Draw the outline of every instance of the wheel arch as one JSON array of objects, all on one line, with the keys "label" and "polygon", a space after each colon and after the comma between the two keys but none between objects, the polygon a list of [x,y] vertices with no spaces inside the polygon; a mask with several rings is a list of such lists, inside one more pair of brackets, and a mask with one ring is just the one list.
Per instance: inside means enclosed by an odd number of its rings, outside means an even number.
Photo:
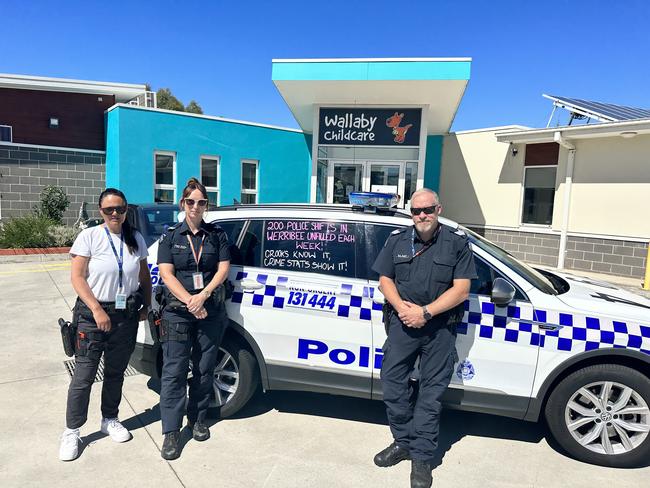
[{"label": "wheel arch", "polygon": [[524,419],[530,421],[538,421],[544,409],[549,396],[554,389],[565,377],[578,370],[588,366],[599,364],[616,364],[633,368],[650,378],[650,355],[637,351],[625,349],[613,349],[609,348],[590,351],[569,358],[556,367],[546,379],[540,388],[537,396],[531,399],[526,415]]},{"label": "wheel arch", "polygon": [[[252,335],[239,324],[230,319],[229,320],[229,324],[224,336],[223,340],[236,337],[243,341],[249,348],[254,355],[258,365],[262,386],[265,391],[269,389],[269,382],[267,368],[262,352]],[[156,355],[156,367],[157,377],[160,378],[162,369],[162,349],[159,345]]]}]

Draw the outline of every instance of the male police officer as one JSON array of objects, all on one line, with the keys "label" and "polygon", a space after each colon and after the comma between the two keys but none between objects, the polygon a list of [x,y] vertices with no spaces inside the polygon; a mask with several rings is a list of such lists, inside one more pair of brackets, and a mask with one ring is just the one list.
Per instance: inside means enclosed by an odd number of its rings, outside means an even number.
[{"label": "male police officer", "polygon": [[[394,442],[374,457],[375,464],[382,467],[392,466],[407,458],[412,460],[411,487],[431,487],[431,464],[437,444],[441,406],[440,399],[450,381],[455,360],[455,326],[462,319],[463,303],[469,295],[470,280],[476,277],[474,262],[465,233],[439,223],[438,216],[442,210],[437,194],[430,189],[421,189],[412,194],[411,209],[414,226],[393,233],[388,239],[372,267],[380,276],[380,287],[391,308],[381,372],[384,400]],[[410,403],[409,377],[417,357],[420,357],[419,390],[415,404]]]}]

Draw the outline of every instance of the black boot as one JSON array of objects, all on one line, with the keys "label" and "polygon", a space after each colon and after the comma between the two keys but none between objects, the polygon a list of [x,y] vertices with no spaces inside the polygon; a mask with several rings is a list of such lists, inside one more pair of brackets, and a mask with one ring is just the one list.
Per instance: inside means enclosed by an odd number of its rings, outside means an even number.
[{"label": "black boot", "polygon": [[432,485],[432,469],[430,463],[425,461],[419,460],[413,460],[412,465],[410,477],[411,484],[411,488],[430,488]]},{"label": "black boot", "polygon": [[193,439],[197,441],[204,441],[210,438],[210,432],[208,426],[201,422],[197,421],[189,424],[192,430]]},{"label": "black boot", "polygon": [[180,455],[180,445],[179,447],[180,431],[173,431],[165,434],[163,443],[161,451],[161,456],[163,459],[170,460],[177,459]]},{"label": "black boot", "polygon": [[410,459],[409,451],[406,448],[399,446],[395,442],[374,456],[374,463],[380,467],[387,467],[395,465],[404,460]]}]

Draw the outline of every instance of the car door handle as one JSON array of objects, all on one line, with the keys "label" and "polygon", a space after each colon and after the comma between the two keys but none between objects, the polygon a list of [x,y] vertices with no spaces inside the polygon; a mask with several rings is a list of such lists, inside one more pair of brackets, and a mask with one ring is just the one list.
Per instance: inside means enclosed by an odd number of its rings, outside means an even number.
[{"label": "car door handle", "polygon": [[561,329],[564,326],[560,325],[552,324],[538,322],[534,322],[540,329],[545,330],[553,331]]},{"label": "car door handle", "polygon": [[264,287],[265,285],[255,280],[249,278],[245,278],[240,281],[241,288],[245,291],[252,291],[260,289]]}]

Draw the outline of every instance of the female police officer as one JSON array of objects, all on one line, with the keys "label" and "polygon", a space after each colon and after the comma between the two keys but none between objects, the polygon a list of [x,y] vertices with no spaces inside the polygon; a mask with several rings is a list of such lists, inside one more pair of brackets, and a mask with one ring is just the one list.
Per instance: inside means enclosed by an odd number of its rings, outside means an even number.
[{"label": "female police officer", "polygon": [[202,218],[208,202],[206,189],[197,179],[191,178],[183,191],[180,206],[186,213],[185,221],[170,228],[160,241],[158,252],[159,272],[165,286],[161,326],[161,339],[163,354],[160,403],[162,426],[164,437],[161,455],[164,459],[177,459],[180,455],[179,439],[182,420],[186,406],[186,389],[189,360],[192,359],[192,377],[187,405],[188,424],[196,441],[208,440],[210,434],[205,419],[213,383],[213,376],[218,350],[226,325],[226,318],[223,303],[214,292],[227,278],[230,260],[227,238],[221,227],[205,223]]},{"label": "female police officer", "polygon": [[59,455],[60,459],[67,461],[75,459],[78,454],[79,428],[86,422],[91,389],[102,353],[104,357],[104,379],[102,388],[101,407],[102,414],[101,431],[117,442],[130,440],[130,433],[118,420],[118,409],[121,397],[124,373],[135,346],[139,315],[144,319],[151,297],[151,284],[147,260],[147,246],[141,234],[131,228],[126,220],[127,202],[123,192],[110,187],[99,195],[99,209],[104,221],[102,225],[83,230],[76,239],[70,251],[72,257],[71,272],[72,285],[79,297],[73,311],[73,321],[77,322],[76,367],[68,391],[66,418],[67,428],[62,435]]}]

